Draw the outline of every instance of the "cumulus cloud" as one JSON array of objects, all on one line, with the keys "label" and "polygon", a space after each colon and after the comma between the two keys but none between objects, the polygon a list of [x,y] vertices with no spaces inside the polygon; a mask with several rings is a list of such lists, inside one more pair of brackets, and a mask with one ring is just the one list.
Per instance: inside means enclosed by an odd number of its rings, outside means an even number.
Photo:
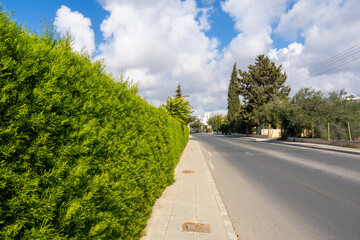
[{"label": "cumulus cloud", "polygon": [[110,14],[106,20],[100,25],[104,36],[104,42],[100,44],[99,49],[101,53],[100,57],[105,59],[108,67],[115,72],[124,70],[127,76],[140,82],[140,94],[153,103],[165,102],[166,97],[174,94],[177,83],[181,84],[184,93],[190,95],[190,102],[196,108],[209,109],[215,107],[224,108],[218,104],[224,98],[207,101],[205,97],[199,97],[213,94],[214,86],[218,80],[216,74],[216,69],[218,54],[216,39],[209,39],[203,31],[209,28],[206,10],[197,8],[195,1],[191,0],[184,1],[174,0],[158,0],[150,2],[146,0],[126,1],[102,0],[101,4]]},{"label": "cumulus cloud", "polygon": [[55,19],[54,24],[56,29],[59,33],[64,34],[69,33],[73,38],[73,49],[76,51],[80,51],[84,49],[88,51],[91,55],[95,50],[95,43],[94,32],[91,27],[91,19],[84,17],[84,15],[76,11],[71,11],[71,9],[63,5],[57,10]]},{"label": "cumulus cloud", "polygon": [[[284,69],[288,71],[289,75],[289,80],[292,80],[293,90],[298,90],[300,87],[311,86],[324,91],[335,91],[343,88],[348,91],[353,91],[360,92],[359,76],[360,74],[359,65],[359,61],[355,61],[349,64],[340,67],[336,67],[342,64],[330,64],[329,59],[359,43],[360,32],[355,30],[360,28],[360,15],[357,13],[360,8],[360,2],[356,0],[329,0],[325,1],[319,0],[298,0],[289,11],[283,13],[275,32],[285,38],[292,40],[300,37],[304,39],[304,45],[302,48],[301,53],[294,56],[290,50],[287,54],[280,49],[275,55],[279,56],[278,62],[284,63]],[[323,64],[322,71],[311,71],[312,67],[319,63]],[[360,57],[360,52],[352,51],[353,55],[349,60]],[[337,63],[345,63],[342,60]],[[303,73],[299,76],[299,70]],[[283,55],[282,61],[280,55]],[[318,75],[323,72],[325,74]],[[291,64],[288,63],[291,59]]]},{"label": "cumulus cloud", "polygon": [[[360,71],[355,61],[351,64],[337,68],[336,65],[330,65],[323,70],[330,70],[319,75],[322,71],[313,72],[312,67],[360,42],[360,32],[355,30],[360,28],[360,15],[356,12],[360,7],[360,2],[356,0],[298,0],[290,7],[294,1],[288,0],[267,1],[235,0],[227,0],[222,3],[222,10],[226,12],[236,21],[235,28],[239,33],[223,51],[224,61],[225,66],[237,61],[240,68],[245,69],[247,65],[252,64],[256,55],[261,54],[267,54],[278,64],[282,64],[289,77],[288,79],[294,93],[302,87],[311,86],[326,92],[342,89],[356,89],[355,91],[360,92],[359,79],[355,76],[359,76]],[[272,36],[276,35],[287,41],[295,41],[287,47],[280,49],[273,48]],[[360,57],[360,52],[352,58]],[[302,43],[295,42],[299,39],[303,40]]]},{"label": "cumulus cloud", "polygon": [[[238,34],[224,49],[218,49],[218,40],[206,35],[212,24],[209,20],[213,10],[213,0],[202,0],[204,8],[199,8],[194,0],[132,0],[98,0],[102,7],[110,13],[100,26],[103,36],[103,41],[98,47],[99,58],[103,58],[110,70],[116,73],[123,72],[132,79],[139,82],[140,94],[156,106],[164,103],[167,96],[174,94],[177,84],[181,84],[183,93],[190,95],[189,99],[197,114],[206,112],[219,113],[226,113],[227,103],[227,88],[233,64],[237,62],[239,68],[246,70],[248,65],[253,64],[257,54],[267,54],[277,65],[282,64],[294,93],[302,87],[310,86],[326,92],[342,89],[360,93],[359,78],[360,74],[359,61],[350,64],[318,76],[311,71],[311,67],[358,43],[360,38],[360,16],[357,12],[360,7],[360,0],[296,0],[257,0],[225,0],[221,2],[221,9],[235,20],[234,28]],[[80,13],[72,11],[63,5],[57,12],[55,24],[58,31],[62,33],[69,31],[75,41],[74,49],[80,50],[84,47],[93,53],[95,48],[94,34],[91,28],[91,21]],[[291,43],[287,46],[276,50],[273,40],[275,36]]]},{"label": "cumulus cloud", "polygon": [[202,29],[206,31],[210,30],[211,26],[211,24],[209,22],[209,16],[210,16],[213,9],[210,7],[208,8],[203,8],[199,10],[200,15],[199,18],[199,22]]},{"label": "cumulus cloud", "polygon": [[260,1],[246,0],[226,0],[221,5],[224,12],[228,13],[235,21],[235,28],[239,33],[231,42],[229,46],[224,51],[224,59],[227,64],[237,61],[240,68],[244,68],[255,60],[256,55],[261,54],[266,54],[271,48],[273,42],[271,38],[272,30],[272,24],[278,20],[286,7],[286,0],[280,0],[268,1],[264,0]]}]

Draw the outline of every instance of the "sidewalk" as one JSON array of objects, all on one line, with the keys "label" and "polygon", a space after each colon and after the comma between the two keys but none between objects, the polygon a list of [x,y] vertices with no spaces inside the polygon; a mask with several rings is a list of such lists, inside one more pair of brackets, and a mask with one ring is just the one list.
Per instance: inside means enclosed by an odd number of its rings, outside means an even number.
[{"label": "sidewalk", "polygon": [[189,143],[183,153],[179,163],[175,170],[175,176],[176,182],[172,185],[166,188],[162,196],[156,202],[146,228],[146,234],[140,240],[185,240],[189,239],[194,240],[208,239],[221,240],[237,240],[236,236],[226,210],[200,148],[199,143],[190,137]]},{"label": "sidewalk", "polygon": [[345,147],[337,146],[322,144],[309,143],[301,142],[280,141],[279,141],[276,141],[282,144],[297,146],[302,147],[312,148],[326,150],[338,152],[347,153],[356,154],[360,155],[360,150],[355,148]]}]

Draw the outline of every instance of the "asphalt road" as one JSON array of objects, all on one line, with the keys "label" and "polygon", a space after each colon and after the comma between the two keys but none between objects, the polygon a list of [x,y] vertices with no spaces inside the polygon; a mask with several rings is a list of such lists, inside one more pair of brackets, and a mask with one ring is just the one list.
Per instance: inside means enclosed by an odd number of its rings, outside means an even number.
[{"label": "asphalt road", "polygon": [[323,239],[360,240],[360,155],[350,154],[291,146],[268,142],[259,142],[246,138],[230,136],[219,136],[204,134],[195,134],[195,139],[199,141],[206,159],[236,232],[242,240],[270,240]]}]

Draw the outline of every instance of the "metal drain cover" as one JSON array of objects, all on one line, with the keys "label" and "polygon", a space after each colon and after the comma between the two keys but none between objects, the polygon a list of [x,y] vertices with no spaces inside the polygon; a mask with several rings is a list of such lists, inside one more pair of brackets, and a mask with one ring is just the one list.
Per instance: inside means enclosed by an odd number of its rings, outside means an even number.
[{"label": "metal drain cover", "polygon": [[210,233],[210,225],[208,224],[199,223],[189,222],[184,222],[182,226],[182,231],[185,232],[195,232],[206,233]]},{"label": "metal drain cover", "polygon": [[195,171],[191,170],[183,170],[185,171],[181,171],[186,174],[192,173],[195,173]]}]

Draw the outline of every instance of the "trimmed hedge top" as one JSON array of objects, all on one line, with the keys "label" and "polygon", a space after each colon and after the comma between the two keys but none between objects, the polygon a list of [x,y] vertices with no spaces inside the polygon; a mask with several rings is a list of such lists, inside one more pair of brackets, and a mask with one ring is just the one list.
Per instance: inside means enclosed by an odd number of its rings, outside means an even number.
[{"label": "trimmed hedge top", "polygon": [[139,239],[150,213],[155,199],[160,196],[164,188],[173,182],[173,171],[188,140],[188,128],[169,116],[164,110],[151,106],[137,95],[135,90],[125,81],[117,81],[104,71],[104,66],[101,62],[92,60],[89,56],[72,52],[70,40],[53,37],[51,33],[36,36],[16,24],[3,9],[0,9],[0,203],[0,239]]}]

